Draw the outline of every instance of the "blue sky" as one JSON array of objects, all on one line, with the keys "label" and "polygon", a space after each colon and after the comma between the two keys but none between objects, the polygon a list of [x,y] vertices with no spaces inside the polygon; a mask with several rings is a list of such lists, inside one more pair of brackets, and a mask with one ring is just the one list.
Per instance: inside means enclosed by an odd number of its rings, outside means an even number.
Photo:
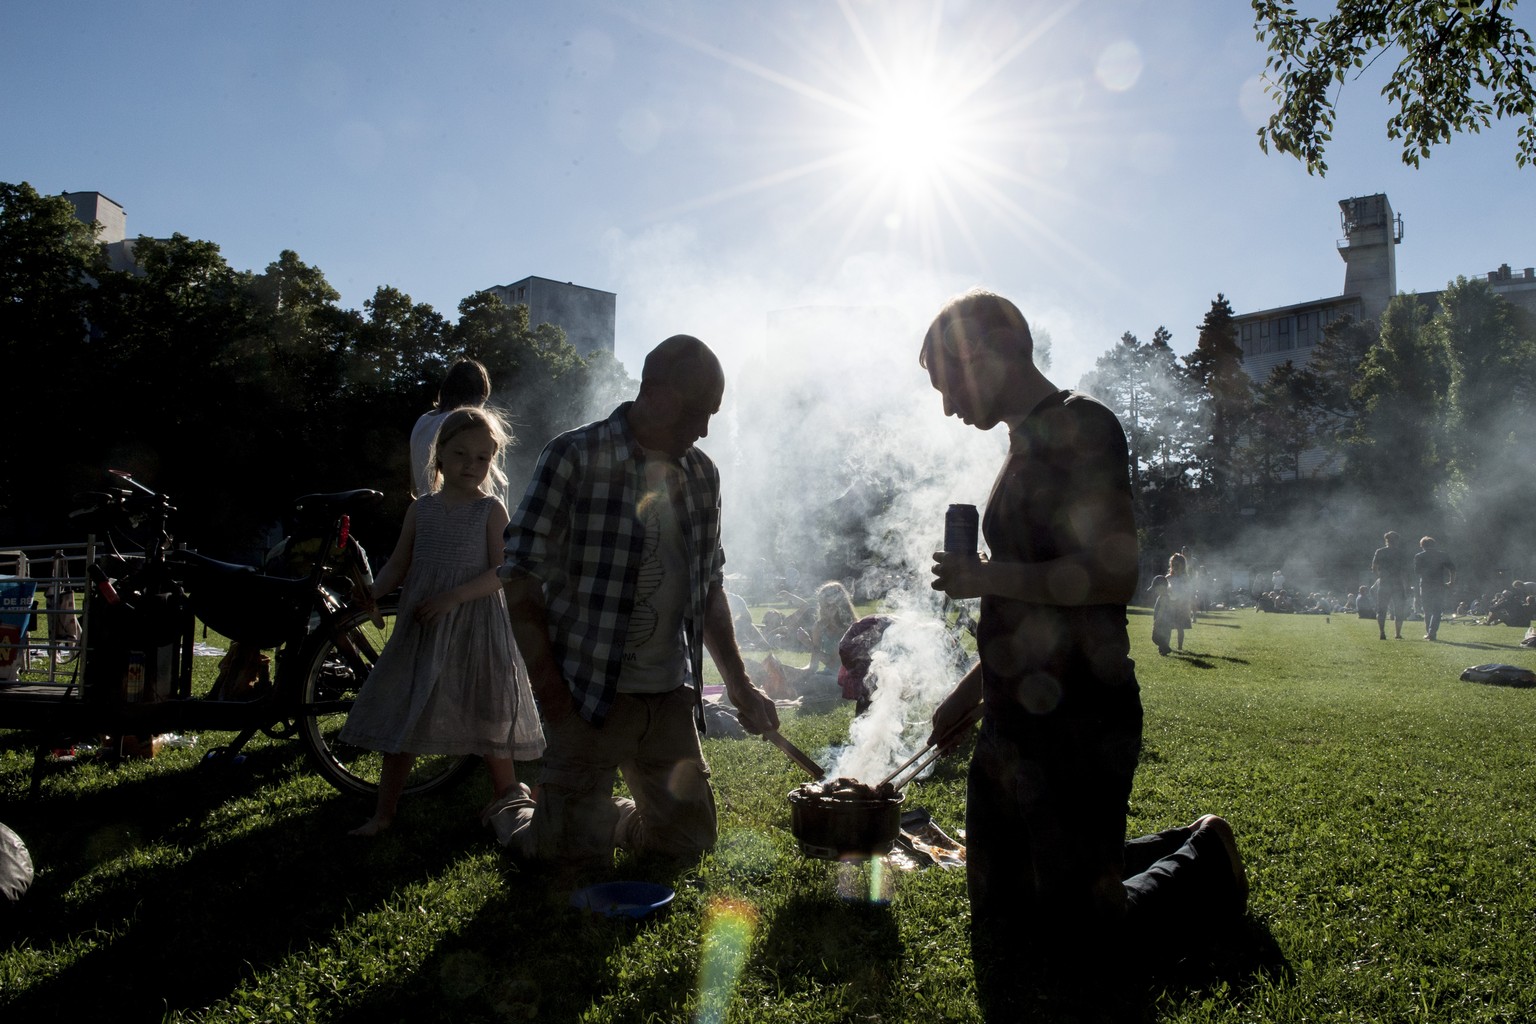
[{"label": "blue sky", "polygon": [[[27,181],[44,193],[97,189],[126,207],[130,234],[184,234],[217,242],[233,267],[258,271],[287,247],[324,272],[349,307],[360,308],[378,285],[393,285],[450,316],[472,290],[537,274],[618,293],[618,354],[635,373],[647,348],[672,332],[698,333],[733,365],[763,351],[767,314],[785,307],[891,305],[920,330],[945,295],[977,283],[1008,293],[1053,341],[1053,379],[1070,386],[1127,329],[1146,339],[1163,323],[1183,354],[1217,291],[1243,312],[1340,292],[1338,199],[1385,191],[1406,224],[1398,261],[1401,290],[1435,290],[1455,276],[1536,264],[1534,171],[1514,167],[1512,127],[1457,138],[1414,171],[1385,136],[1380,69],[1344,89],[1327,178],[1310,177],[1294,159],[1261,153],[1254,134],[1266,111],[1256,80],[1265,60],[1246,3],[1185,0],[959,0],[788,0],[770,5],[697,0],[595,2],[78,2],[11,5],[0,41],[0,181]],[[915,353],[916,336],[893,332],[888,345]]]}]

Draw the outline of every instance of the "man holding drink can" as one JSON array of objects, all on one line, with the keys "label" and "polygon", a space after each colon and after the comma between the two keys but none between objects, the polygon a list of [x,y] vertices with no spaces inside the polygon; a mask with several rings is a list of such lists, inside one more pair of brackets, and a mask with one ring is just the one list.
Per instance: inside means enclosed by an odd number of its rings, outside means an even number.
[{"label": "man holding drink can", "polygon": [[977,289],[948,301],[927,331],[919,357],[948,414],[984,431],[1006,423],[1011,446],[980,521],[988,556],[974,550],[935,552],[933,587],[955,599],[982,598],[977,637],[979,661],[935,711],[931,742],[956,747],[978,703],[984,715],[969,773],[966,823],[973,948],[980,990],[990,1018],[1009,1019],[1011,988],[1023,977],[1093,997],[1112,989],[1129,962],[1147,962],[1155,953],[1181,952],[1242,915],[1247,885],[1229,826],[1214,814],[1153,836],[1126,842],[1127,804],[1141,744],[1142,710],[1127,634],[1126,605],[1136,587],[1138,555],[1124,431],[1111,410],[1087,395],[1056,388],[1034,365],[1029,325],[1012,301]]}]

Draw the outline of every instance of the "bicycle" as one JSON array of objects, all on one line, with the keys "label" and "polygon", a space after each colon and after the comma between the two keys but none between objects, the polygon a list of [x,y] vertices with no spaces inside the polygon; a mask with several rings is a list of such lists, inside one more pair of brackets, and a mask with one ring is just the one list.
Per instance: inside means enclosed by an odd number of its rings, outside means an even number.
[{"label": "bicycle", "polygon": [[[71,517],[88,524],[86,596],[79,657],[68,680],[54,684],[25,680],[0,686],[0,728],[43,733],[34,757],[32,795],[38,794],[54,738],[91,735],[146,736],[195,730],[232,731],[237,736],[205,757],[205,763],[231,765],[258,731],[274,739],[299,739],[317,773],[342,793],[371,797],[376,793],[382,755],[343,743],[338,737],[352,702],[396,626],[394,599],[374,602],[368,557],[351,532],[350,510],[380,501],[382,493],[366,489],[302,496],[291,506],[294,528],[260,567],[219,561],[177,545],[170,532],[171,500],[117,470],[112,471],[127,486],[91,493]],[[206,694],[191,693],[196,622],[231,640],[220,676]],[[474,768],[474,759],[463,756],[426,756],[416,759],[405,793],[419,795],[441,789]],[[142,551],[123,553],[136,533],[142,540]]]}]

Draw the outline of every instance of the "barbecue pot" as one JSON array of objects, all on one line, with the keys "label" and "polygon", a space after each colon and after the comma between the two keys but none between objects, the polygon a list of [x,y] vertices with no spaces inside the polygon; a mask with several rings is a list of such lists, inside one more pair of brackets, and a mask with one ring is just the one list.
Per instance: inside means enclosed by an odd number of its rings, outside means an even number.
[{"label": "barbecue pot", "polygon": [[884,855],[890,851],[900,832],[901,804],[905,796],[898,790],[869,790],[869,796],[857,796],[846,793],[827,793],[811,787],[802,787],[791,792],[788,797],[791,809],[791,829],[804,856],[824,860],[866,859]]}]

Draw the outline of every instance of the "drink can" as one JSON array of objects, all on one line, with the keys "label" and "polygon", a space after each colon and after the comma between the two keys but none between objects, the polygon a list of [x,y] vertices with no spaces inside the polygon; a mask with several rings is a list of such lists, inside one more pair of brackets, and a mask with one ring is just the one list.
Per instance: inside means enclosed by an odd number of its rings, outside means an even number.
[{"label": "drink can", "polygon": [[979,541],[979,514],[976,506],[967,504],[950,504],[946,512],[943,550],[950,553],[977,554]]}]

